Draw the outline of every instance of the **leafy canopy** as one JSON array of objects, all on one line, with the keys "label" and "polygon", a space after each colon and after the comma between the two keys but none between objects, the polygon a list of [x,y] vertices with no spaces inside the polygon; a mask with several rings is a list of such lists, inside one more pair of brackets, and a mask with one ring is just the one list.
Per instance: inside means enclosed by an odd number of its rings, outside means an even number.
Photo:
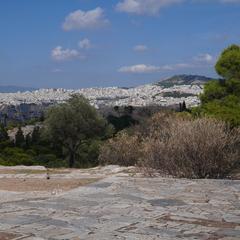
[{"label": "leafy canopy", "polygon": [[54,144],[62,146],[63,152],[69,160],[69,167],[73,167],[75,163],[77,156],[79,147],[86,141],[90,139],[94,139],[104,137],[107,130],[107,126],[106,122],[97,112],[95,108],[91,106],[87,100],[82,96],[74,95],[67,102],[51,108],[48,111],[46,119],[44,123],[44,132],[48,139]]},{"label": "leafy canopy", "polygon": [[240,79],[240,46],[236,45],[231,45],[231,46],[224,50],[221,55],[215,67],[218,74],[224,78],[226,79],[230,79],[235,78]]},{"label": "leafy canopy", "polygon": [[215,66],[217,73],[224,78],[217,81],[211,81],[206,84],[204,88],[204,93],[200,97],[202,104],[200,108],[192,110],[194,114],[201,115],[206,115],[213,116],[228,122],[233,126],[240,126],[240,47],[236,45],[232,45],[223,51]]}]

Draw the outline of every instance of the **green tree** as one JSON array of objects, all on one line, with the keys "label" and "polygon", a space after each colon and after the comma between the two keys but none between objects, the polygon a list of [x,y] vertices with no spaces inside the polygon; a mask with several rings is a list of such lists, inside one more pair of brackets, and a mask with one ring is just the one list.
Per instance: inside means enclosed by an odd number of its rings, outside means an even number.
[{"label": "green tree", "polygon": [[214,80],[205,84],[204,89],[204,93],[200,95],[201,102],[203,103],[203,104],[216,99],[220,99],[226,96],[227,95],[227,91],[226,87],[224,83],[224,81],[220,81]]},{"label": "green tree", "polygon": [[182,106],[182,111],[186,111],[187,110],[186,103],[187,102],[183,101]]},{"label": "green tree", "polygon": [[2,124],[0,124],[0,141],[7,141],[9,139],[8,134],[6,130]]},{"label": "green tree", "polygon": [[31,142],[33,144],[38,144],[40,140],[40,127],[39,126],[35,126],[32,133]]},{"label": "green tree", "polygon": [[25,140],[22,129],[20,128],[22,127],[19,127],[17,132],[15,136],[15,145],[18,147],[23,147],[25,144]]},{"label": "green tree", "polygon": [[231,45],[231,46],[224,50],[221,55],[218,61],[217,62],[215,67],[218,74],[228,80],[228,79],[237,78],[239,81],[240,77],[240,46],[236,45]]},{"label": "green tree", "polygon": [[32,140],[31,135],[29,132],[26,136],[25,140],[25,144],[26,148],[29,148],[31,146]]},{"label": "green tree", "polygon": [[211,81],[205,85],[204,92],[200,97],[202,104],[199,108],[193,110],[194,115],[207,115],[215,117],[228,122],[233,126],[240,126],[240,47],[236,45],[232,45],[223,51],[221,55],[216,64],[216,72],[224,78],[217,81]]},{"label": "green tree", "polygon": [[62,151],[64,155],[68,158],[70,168],[74,167],[78,152],[79,148],[87,141],[91,139],[104,137],[107,127],[106,121],[98,114],[95,108],[91,106],[87,100],[83,96],[77,95],[73,95],[67,102],[54,107],[50,108],[46,115],[46,119],[44,122],[44,133],[47,137],[54,145],[58,145],[62,146]]}]

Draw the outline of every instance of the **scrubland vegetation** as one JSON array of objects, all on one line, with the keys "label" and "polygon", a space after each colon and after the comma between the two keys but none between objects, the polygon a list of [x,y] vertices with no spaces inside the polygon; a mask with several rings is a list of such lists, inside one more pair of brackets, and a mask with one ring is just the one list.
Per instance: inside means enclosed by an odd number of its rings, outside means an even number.
[{"label": "scrubland vegetation", "polygon": [[[161,111],[148,118],[143,118],[137,121],[131,117],[132,108],[127,109],[129,113],[124,116],[115,116],[105,119],[81,96],[73,96],[68,102],[50,108],[46,114],[41,128],[36,127],[32,134],[24,135],[20,126],[14,142],[10,141],[5,127],[0,126],[0,164],[5,165],[43,165],[49,167],[89,167],[101,164],[117,164],[125,166],[137,166],[150,175],[157,172],[178,177],[197,178],[222,178],[228,176],[232,170],[240,167],[240,46],[233,45],[223,51],[216,65],[216,71],[222,78],[217,81],[211,81],[205,85],[204,92],[200,97],[202,103],[199,107],[191,109],[181,108],[181,112],[171,111]],[[119,111],[116,106],[115,111]]]},{"label": "scrubland vegetation", "polygon": [[179,177],[200,178],[221,178],[226,176],[239,164],[240,154],[240,128],[235,128],[231,129],[226,123],[218,120],[207,118],[201,118],[195,119],[188,115],[182,115],[174,113],[165,113],[163,112],[155,115],[144,123],[138,126],[119,133],[115,138],[108,140],[101,149],[99,160],[101,164],[118,164],[126,166],[136,165],[142,168],[146,174],[152,174],[157,171],[157,172]]}]

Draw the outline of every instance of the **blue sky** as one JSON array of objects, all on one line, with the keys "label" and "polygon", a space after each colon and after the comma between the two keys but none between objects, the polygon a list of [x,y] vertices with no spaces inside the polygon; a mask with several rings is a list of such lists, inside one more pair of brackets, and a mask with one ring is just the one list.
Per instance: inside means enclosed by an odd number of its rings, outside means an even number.
[{"label": "blue sky", "polygon": [[1,0],[0,5],[0,85],[15,85],[37,87],[56,87],[73,88],[105,86],[134,86],[146,83],[154,82],[175,74],[200,74],[215,77],[214,64],[222,49],[233,43],[240,44],[240,0],[20,0]]}]

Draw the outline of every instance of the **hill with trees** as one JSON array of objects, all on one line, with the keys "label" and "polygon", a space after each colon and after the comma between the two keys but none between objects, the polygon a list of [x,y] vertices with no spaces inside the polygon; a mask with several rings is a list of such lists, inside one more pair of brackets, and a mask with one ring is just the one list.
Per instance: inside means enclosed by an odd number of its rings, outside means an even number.
[{"label": "hill with trees", "polygon": [[170,78],[168,78],[164,80],[157,82],[156,84],[163,87],[171,87],[175,85],[203,85],[212,80],[214,79],[208,77],[197,75],[188,75],[184,74],[182,75],[176,75]]}]

